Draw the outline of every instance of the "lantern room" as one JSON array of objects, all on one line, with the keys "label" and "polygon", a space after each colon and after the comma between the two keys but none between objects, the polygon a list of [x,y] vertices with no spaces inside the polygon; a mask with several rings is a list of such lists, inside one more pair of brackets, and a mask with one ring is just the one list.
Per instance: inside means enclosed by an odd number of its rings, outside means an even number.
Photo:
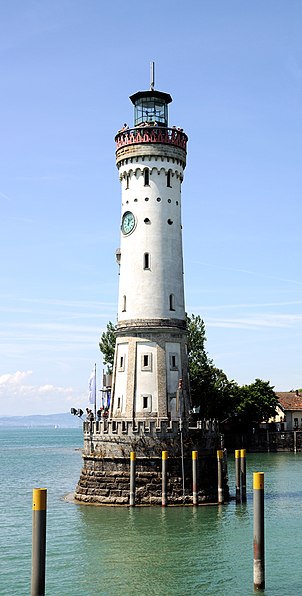
[{"label": "lantern room", "polygon": [[146,125],[151,126],[155,126],[168,127],[168,105],[172,100],[170,94],[154,90],[138,92],[129,97],[134,105],[134,126],[142,126]]}]

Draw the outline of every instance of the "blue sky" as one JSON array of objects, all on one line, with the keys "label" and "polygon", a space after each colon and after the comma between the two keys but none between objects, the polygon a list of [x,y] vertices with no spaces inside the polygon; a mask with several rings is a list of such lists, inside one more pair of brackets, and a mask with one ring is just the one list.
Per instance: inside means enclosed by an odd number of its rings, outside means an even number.
[{"label": "blue sky", "polygon": [[0,4],[0,134],[1,283],[0,304],[0,415],[61,412],[73,406],[86,406],[88,379],[96,361],[100,387],[102,366],[98,345],[99,337],[109,320],[116,321],[118,280],[115,251],[119,244],[121,194],[115,162],[114,135],[124,122],[134,122],[129,94],[149,88],[149,61],[156,62],[156,88],[172,94],[169,123],[183,128],[189,136],[187,167],[182,191],[186,302],[187,313],[201,314],[206,326],[207,350],[214,363],[239,384],[252,383],[256,377],[269,381],[278,391],[301,387],[302,277],[301,273],[302,103],[302,3],[294,0],[213,0],[187,1],[185,10],[173,0],[149,3],[64,0],[14,0]]}]

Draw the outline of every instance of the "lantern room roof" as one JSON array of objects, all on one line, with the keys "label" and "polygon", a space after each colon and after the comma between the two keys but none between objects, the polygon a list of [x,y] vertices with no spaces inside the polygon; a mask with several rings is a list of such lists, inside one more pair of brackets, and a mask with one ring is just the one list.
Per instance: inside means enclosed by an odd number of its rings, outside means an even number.
[{"label": "lantern room roof", "polygon": [[135,106],[136,101],[143,98],[155,98],[163,100],[166,104],[168,104],[172,102],[172,98],[170,94],[155,90],[149,90],[145,91],[140,91],[130,96],[130,99]]}]

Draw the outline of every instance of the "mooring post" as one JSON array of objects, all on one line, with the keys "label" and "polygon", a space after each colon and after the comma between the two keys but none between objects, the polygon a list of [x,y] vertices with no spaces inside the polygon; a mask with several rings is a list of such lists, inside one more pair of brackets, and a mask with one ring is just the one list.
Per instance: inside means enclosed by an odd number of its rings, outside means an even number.
[{"label": "mooring post", "polygon": [[135,479],[136,459],[136,453],[134,452],[130,452],[130,495],[129,502],[130,506],[135,506]]},{"label": "mooring post", "polygon": [[217,450],[217,454],[218,474],[218,504],[223,504],[224,502],[223,478],[223,450]]},{"label": "mooring post", "polygon": [[246,501],[246,449],[241,449],[240,452],[241,472],[241,498],[243,503],[247,502]]},{"label": "mooring post", "polygon": [[297,431],[294,430],[294,453],[298,452],[297,451]]},{"label": "mooring post", "polygon": [[198,455],[198,451],[192,451],[192,489],[193,501],[193,505],[198,505],[198,495],[197,474]]},{"label": "mooring post", "polygon": [[241,486],[240,482],[241,472],[241,450],[236,448],[235,453],[235,471],[236,491],[236,503],[240,503],[241,501]]},{"label": "mooring post", "polygon": [[167,506],[167,466],[168,452],[166,451],[162,451],[162,505],[163,507]]},{"label": "mooring post", "polygon": [[31,585],[31,596],[44,596],[45,592],[45,573],[46,551],[46,513],[47,489],[43,488],[37,488],[33,490],[32,519],[32,562]]},{"label": "mooring post", "polygon": [[264,472],[255,472],[253,475],[253,488],[254,510],[254,565],[253,569],[254,573],[254,590],[264,590],[265,586],[265,568],[264,527]]}]

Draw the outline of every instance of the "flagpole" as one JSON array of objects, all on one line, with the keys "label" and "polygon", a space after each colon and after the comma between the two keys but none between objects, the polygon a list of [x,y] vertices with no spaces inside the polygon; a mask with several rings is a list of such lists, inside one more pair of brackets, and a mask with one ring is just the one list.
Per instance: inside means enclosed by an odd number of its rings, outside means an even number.
[{"label": "flagpole", "polygon": [[96,421],[96,364],[95,362],[94,375],[95,379],[94,386],[94,418]]}]

